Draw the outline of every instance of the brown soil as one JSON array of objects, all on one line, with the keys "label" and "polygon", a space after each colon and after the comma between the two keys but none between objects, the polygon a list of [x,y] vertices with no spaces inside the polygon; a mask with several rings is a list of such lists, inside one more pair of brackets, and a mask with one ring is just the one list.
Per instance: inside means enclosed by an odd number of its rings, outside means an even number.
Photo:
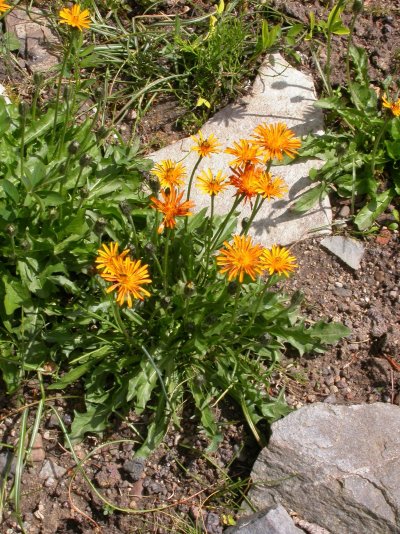
[{"label": "brown soil", "polygon": [[[143,464],[132,461],[133,441],[102,446],[84,465],[87,476],[109,502],[120,507],[131,509],[131,513],[113,512],[92,492],[81,474],[74,471],[75,461],[63,445],[64,441],[56,418],[49,410],[40,429],[42,443],[38,443],[33,463],[25,470],[22,480],[22,517],[28,534],[71,534],[105,532],[112,534],[149,533],[188,533],[188,518],[202,531],[211,534],[221,533],[229,515],[235,516],[234,502],[238,502],[240,491],[233,495],[227,476],[236,481],[242,481],[241,491],[246,492],[246,480],[259,450],[235,407],[227,404],[219,415],[224,430],[224,439],[216,453],[206,453],[206,440],[199,432],[189,406],[181,431],[171,430],[161,447]],[[315,401],[349,403],[382,401],[400,404],[400,289],[400,234],[385,231],[382,217],[382,234],[364,240],[366,250],[360,269],[352,271],[320,246],[320,237],[292,247],[300,265],[296,274],[282,285],[289,293],[300,289],[305,295],[303,312],[309,322],[324,319],[341,321],[352,329],[351,336],[322,355],[313,354],[300,357],[288,351],[283,360],[281,371],[274,376],[276,392],[284,385],[289,403],[296,408]],[[379,83],[389,73],[395,73],[400,47],[400,2],[366,1],[366,12],[356,25],[356,44],[365,46],[369,52],[371,78]],[[89,437],[74,450],[81,460],[99,445],[114,440],[134,440],[133,427],[140,429],[147,421],[131,415],[125,423],[116,423],[100,443],[96,437]],[[162,115],[166,125],[160,134],[160,144],[177,138],[173,126],[175,118],[169,102],[164,100],[151,110],[142,126],[142,135],[148,141],[157,131],[157,122]],[[274,1],[290,16],[305,21],[310,10],[323,11],[326,1]],[[5,416],[0,423],[1,441],[14,445],[18,438],[18,415],[9,404],[4,404],[2,411]],[[335,45],[333,81],[342,84],[344,41],[337,37]],[[53,403],[68,428],[71,421],[72,407],[61,398]],[[1,533],[13,534],[21,531],[9,509],[5,513]],[[48,459],[66,470],[62,475],[47,476],[42,470]],[[30,382],[25,389],[24,403],[36,398],[37,384]],[[172,0],[164,2],[162,9],[181,9],[185,2]],[[0,471],[7,453],[4,448],[0,452]],[[304,66],[312,69],[308,57],[304,56]],[[140,509],[157,509],[144,515]]]}]

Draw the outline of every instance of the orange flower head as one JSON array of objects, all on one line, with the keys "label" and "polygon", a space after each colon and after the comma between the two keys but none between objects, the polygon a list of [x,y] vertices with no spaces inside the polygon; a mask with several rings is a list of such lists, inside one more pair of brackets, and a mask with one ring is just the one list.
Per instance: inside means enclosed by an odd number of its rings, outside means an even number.
[{"label": "orange flower head", "polygon": [[290,251],[283,247],[273,245],[271,249],[264,249],[261,258],[262,270],[268,271],[271,276],[275,273],[288,277],[291,272],[299,266],[296,263],[296,259],[294,256],[290,255]]},{"label": "orange flower head", "polygon": [[77,28],[81,31],[84,29],[88,29],[91,23],[90,18],[90,13],[88,9],[81,10],[80,4],[75,4],[70,8],[63,7],[59,13],[60,19],[59,24],[66,24],[72,27]]},{"label": "orange flower head", "polygon": [[262,272],[260,259],[263,249],[261,245],[257,244],[253,244],[251,236],[246,236],[234,235],[232,244],[224,242],[225,249],[220,250],[220,254],[216,259],[220,272],[228,274],[229,282],[235,278],[239,278],[239,282],[242,283],[246,273],[254,281],[257,274]]},{"label": "orange flower head", "polygon": [[119,243],[113,242],[108,246],[105,244],[102,245],[103,249],[98,249],[98,256],[95,261],[97,269],[102,270],[101,276],[106,275],[115,274],[117,265],[115,262],[118,258],[124,258],[129,253],[129,249],[125,249],[122,253],[118,254]]},{"label": "orange flower head", "polygon": [[297,150],[301,145],[301,141],[297,138],[294,137],[294,132],[286,127],[286,125],[282,123],[278,123],[269,125],[264,123],[255,128],[253,136],[255,141],[252,141],[264,151],[264,162],[274,159],[283,160],[283,153],[292,158],[298,153]]},{"label": "orange flower head", "polygon": [[383,107],[388,108],[390,109],[395,117],[399,117],[400,115],[400,97],[396,102],[392,102],[388,101],[385,97],[382,98],[383,106]]},{"label": "orange flower head", "polygon": [[0,13],[4,13],[13,7],[7,4],[6,4],[5,0],[0,0]]},{"label": "orange flower head", "polygon": [[237,167],[251,165],[255,165],[262,162],[262,156],[263,152],[261,148],[257,146],[251,141],[242,139],[238,142],[234,142],[234,147],[229,147],[225,149],[225,153],[227,153],[236,156],[236,159],[231,162],[230,166]]},{"label": "orange flower head", "polygon": [[273,177],[271,173],[264,171],[258,176],[256,188],[257,193],[270,200],[272,198],[282,198],[288,190],[287,186],[283,179],[279,177]]},{"label": "orange flower head", "polygon": [[229,182],[227,180],[225,175],[222,175],[222,171],[218,171],[215,176],[210,169],[202,171],[199,175],[197,181],[197,187],[205,193],[211,196],[215,196],[221,192],[229,186]]},{"label": "orange flower head", "polygon": [[106,291],[109,293],[117,289],[117,303],[122,306],[126,300],[128,307],[132,307],[132,298],[142,300],[151,294],[142,286],[151,283],[148,270],[148,265],[142,265],[140,260],[132,260],[128,257],[119,257],[114,260],[115,270],[115,274],[101,275],[106,280],[113,283]]},{"label": "orange flower head", "polygon": [[231,169],[233,173],[230,177],[230,183],[237,189],[236,195],[245,195],[245,202],[258,194],[257,191],[258,186],[259,178],[262,172],[261,168],[251,165],[247,165],[244,169],[240,168],[236,169]]},{"label": "orange flower head", "polygon": [[165,188],[178,187],[184,183],[184,179],[186,176],[186,169],[182,163],[171,161],[173,160],[163,160],[152,169],[151,174],[157,177],[162,187]]},{"label": "orange flower head", "polygon": [[221,145],[218,141],[214,134],[210,134],[207,138],[204,138],[202,133],[200,130],[198,133],[198,137],[192,135],[191,137],[195,144],[192,148],[192,150],[197,152],[200,157],[205,157],[215,153],[215,154],[220,152],[219,148]]},{"label": "orange flower head", "polygon": [[188,216],[192,214],[190,211],[194,206],[194,202],[189,200],[181,202],[184,192],[179,193],[175,188],[172,188],[167,192],[161,189],[162,201],[154,197],[150,197],[153,204],[151,207],[163,213],[164,217],[162,223],[159,228],[159,232],[161,233],[164,227],[172,229],[176,226],[176,217],[181,216]]}]

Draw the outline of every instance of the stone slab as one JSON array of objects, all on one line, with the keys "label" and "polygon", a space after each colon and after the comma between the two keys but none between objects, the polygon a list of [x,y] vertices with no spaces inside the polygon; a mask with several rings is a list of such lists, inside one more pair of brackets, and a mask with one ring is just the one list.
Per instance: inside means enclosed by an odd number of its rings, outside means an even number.
[{"label": "stone slab", "polygon": [[334,534],[358,534],[363,533],[386,534],[400,534],[400,406],[381,403],[348,406],[316,403],[299,409],[272,425],[272,436],[267,447],[262,450],[255,464],[251,475],[254,485],[247,496],[256,509],[261,510],[279,503],[308,521],[316,523]]},{"label": "stone slab", "polygon": [[20,55],[25,61],[29,68],[33,72],[43,72],[47,71],[58,64],[59,60],[55,52],[55,45],[59,44],[59,41],[48,26],[48,19],[41,10],[34,8],[27,10],[19,8],[14,8],[5,19],[7,31],[14,33],[20,42],[20,47],[19,51]]},{"label": "stone slab", "polygon": [[297,528],[288,513],[283,506],[277,505],[270,509],[241,519],[235,527],[231,527],[225,530],[225,534],[304,534],[304,531]]},{"label": "stone slab", "polygon": [[[312,78],[293,68],[277,53],[268,56],[262,65],[253,85],[251,92],[240,101],[226,107],[212,117],[201,129],[206,136],[213,133],[225,148],[241,138],[248,138],[255,127],[264,122],[270,123],[283,122],[299,136],[312,132],[320,132],[323,128],[323,120],[322,111],[313,106],[316,99]],[[321,162],[317,160],[309,160],[272,168],[273,174],[284,178],[290,189],[286,198],[264,203],[250,230],[257,240],[267,246],[277,243],[286,245],[308,237],[310,233],[329,233],[332,217],[329,200],[325,199],[308,213],[299,215],[290,210],[291,206],[310,185],[308,175],[311,168],[320,166]],[[178,161],[183,160],[190,173],[197,159],[197,154],[189,149],[194,145],[190,136],[149,155],[156,162],[167,159]],[[222,170],[227,174],[232,156],[222,153],[208,158],[204,158],[198,169],[210,168],[215,172]],[[225,214],[231,209],[234,188],[230,188],[223,194],[218,196],[215,203],[216,213]],[[196,210],[209,206],[209,197],[194,188],[192,199],[196,202]],[[250,216],[250,207],[248,203],[241,206],[240,219]]]},{"label": "stone slab", "polygon": [[343,236],[331,236],[323,239],[320,245],[332,253],[354,270],[359,269],[365,249],[364,245],[361,242],[351,238]]}]

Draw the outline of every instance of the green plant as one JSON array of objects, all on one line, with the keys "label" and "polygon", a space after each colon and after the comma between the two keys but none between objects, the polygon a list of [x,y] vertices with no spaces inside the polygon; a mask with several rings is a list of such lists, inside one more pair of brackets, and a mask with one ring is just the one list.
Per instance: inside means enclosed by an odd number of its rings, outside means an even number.
[{"label": "green plant", "polygon": [[[352,214],[355,215],[355,202],[364,204],[355,217],[354,222],[359,230],[366,231],[374,221],[387,207],[394,198],[400,194],[400,175],[398,169],[400,138],[400,118],[390,110],[380,109],[381,104],[374,89],[370,85],[367,69],[367,56],[364,50],[351,45],[348,49],[354,71],[354,79],[344,90],[338,90],[334,96],[318,100],[316,105],[326,110],[328,121],[334,126],[321,136],[310,135],[304,144],[301,153],[303,157],[316,156],[326,161],[321,169],[313,169],[310,173],[311,180],[320,182],[299,199],[294,208],[299,212],[307,211],[319,200],[333,191],[340,196],[351,199]],[[384,90],[388,93],[390,80],[388,80]]]}]

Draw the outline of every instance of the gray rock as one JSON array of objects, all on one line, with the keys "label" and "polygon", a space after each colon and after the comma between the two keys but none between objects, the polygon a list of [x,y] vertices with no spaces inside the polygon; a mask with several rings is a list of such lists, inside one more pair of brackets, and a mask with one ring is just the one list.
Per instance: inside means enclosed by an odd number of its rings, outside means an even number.
[{"label": "gray rock", "polygon": [[144,470],[145,463],[143,458],[134,458],[131,460],[126,460],[122,466],[122,470],[127,473],[132,481],[134,482],[138,481],[141,477]]},{"label": "gray rock", "polygon": [[317,403],[300,409],[272,425],[272,436],[267,448],[262,450],[255,464],[251,475],[254,485],[249,494],[249,499],[258,510],[280,503],[308,521],[315,522],[335,534],[358,534],[363,533],[386,534],[399,534],[400,510],[400,407],[381,403],[348,406]]},{"label": "gray rock", "polygon": [[59,43],[58,39],[52,32],[48,26],[48,19],[40,9],[34,8],[27,10],[19,8],[14,8],[5,18],[6,27],[8,32],[15,34],[20,41],[20,46],[19,53],[24,59],[30,70],[34,72],[45,72],[57,65],[59,61],[54,51],[55,45]]},{"label": "gray rock", "polygon": [[355,270],[359,269],[364,252],[364,247],[362,243],[354,239],[341,236],[331,236],[325,238],[321,241],[321,245],[326,249],[335,255],[350,267]]},{"label": "gray rock", "polygon": [[[241,138],[248,139],[256,126],[264,122],[283,122],[299,136],[312,132],[322,131],[323,125],[323,117],[321,111],[313,106],[316,99],[312,78],[290,66],[278,53],[268,56],[262,65],[250,93],[239,102],[225,107],[206,123],[201,129],[205,137],[213,133],[222,145],[223,150]],[[250,230],[251,234],[266,247],[276,243],[286,245],[307,237],[309,233],[330,233],[332,215],[328,198],[323,200],[307,213],[299,215],[293,212],[290,208],[311,185],[308,176],[311,169],[321,166],[321,161],[309,159],[289,165],[272,167],[273,175],[282,177],[287,183],[289,191],[285,198],[270,202],[265,201]],[[194,141],[189,137],[168,146],[150,155],[156,163],[169,158],[176,161],[184,160],[184,164],[190,173],[199,157],[191,149]],[[233,157],[223,152],[204,159],[199,166],[198,171],[209,168],[214,172],[221,170],[229,174],[229,164]],[[234,190],[233,186],[216,198],[215,212],[219,214],[227,214],[231,209]],[[210,198],[193,186],[191,197],[195,202],[197,211],[210,205]],[[240,206],[239,229],[241,220],[250,215],[251,207],[247,203]]]},{"label": "gray rock", "polygon": [[54,462],[50,460],[46,460],[43,464],[42,468],[39,474],[40,479],[45,479],[45,480],[50,478],[57,479],[62,477],[66,473],[66,469],[61,466],[58,465]]},{"label": "gray rock", "polygon": [[0,482],[6,475],[11,476],[15,474],[16,459],[11,450],[11,449],[0,452]]},{"label": "gray rock", "polygon": [[225,534],[300,534],[304,532],[296,527],[288,513],[283,506],[279,505],[279,504],[266,511],[264,511],[242,518],[235,527],[231,527],[225,530]]}]

